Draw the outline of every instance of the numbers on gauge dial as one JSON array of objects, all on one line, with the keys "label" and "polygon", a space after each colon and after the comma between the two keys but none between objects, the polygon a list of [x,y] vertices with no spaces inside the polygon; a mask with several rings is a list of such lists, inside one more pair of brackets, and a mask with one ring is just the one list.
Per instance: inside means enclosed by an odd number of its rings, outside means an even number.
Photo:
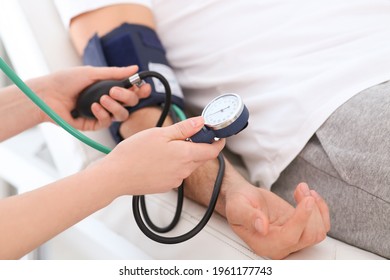
[{"label": "numbers on gauge dial", "polygon": [[205,119],[206,124],[213,126],[215,125],[219,125],[225,122],[229,122],[236,117],[240,107],[241,103],[239,99],[236,95],[225,95],[216,99],[208,105],[203,115]]}]

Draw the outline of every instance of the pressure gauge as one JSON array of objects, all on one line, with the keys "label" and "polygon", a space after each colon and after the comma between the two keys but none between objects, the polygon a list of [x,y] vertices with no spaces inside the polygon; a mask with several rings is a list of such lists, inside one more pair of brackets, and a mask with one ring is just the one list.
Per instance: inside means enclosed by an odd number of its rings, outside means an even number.
[{"label": "pressure gauge", "polygon": [[249,113],[240,96],[233,93],[226,93],[215,98],[203,109],[202,115],[205,121],[205,125],[203,129],[190,138],[194,142],[201,142],[212,143],[215,138],[225,138],[237,134],[247,126],[249,117]]}]

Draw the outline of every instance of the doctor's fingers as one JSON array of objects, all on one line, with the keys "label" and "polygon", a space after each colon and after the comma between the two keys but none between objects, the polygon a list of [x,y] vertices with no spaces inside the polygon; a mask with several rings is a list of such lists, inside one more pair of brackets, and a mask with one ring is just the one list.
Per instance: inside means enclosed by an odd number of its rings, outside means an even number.
[{"label": "doctor's fingers", "polygon": [[137,65],[130,65],[132,66],[120,67],[111,67],[113,66],[105,67],[80,66],[81,71],[89,71],[89,76],[93,77],[96,80],[119,80],[127,78],[133,75],[138,72],[139,68]]},{"label": "doctor's fingers", "polygon": [[101,106],[109,112],[112,116],[115,121],[125,121],[129,117],[129,113],[125,106],[129,106],[131,107],[136,106],[139,102],[141,98],[147,98],[150,94],[150,85],[146,84],[141,87],[142,88],[132,87],[131,89],[127,89],[119,87],[113,87],[110,91],[109,95],[103,95],[99,101]]},{"label": "doctor's fingers", "polygon": [[126,106],[134,106],[138,104],[140,99],[146,98],[150,96],[151,91],[151,87],[150,85],[145,83],[140,87],[134,86],[129,89],[118,87],[114,87],[110,89],[109,96]]},{"label": "doctor's fingers", "polygon": [[102,107],[110,114],[115,121],[122,121],[126,120],[129,116],[129,113],[125,107],[121,104],[116,101],[109,96],[108,95],[104,95],[100,98],[99,102]]},{"label": "doctor's fingers", "polygon": [[94,129],[109,127],[109,126],[112,122],[112,118],[109,112],[106,111],[102,105],[96,102],[91,105],[91,110],[97,120],[97,123],[90,120],[88,120],[89,123],[93,123],[93,125],[94,127],[85,128],[85,130],[96,130]]},{"label": "doctor's fingers", "polygon": [[223,149],[225,144],[225,140],[222,139],[211,144],[199,143],[188,142],[185,144],[188,144],[189,148],[190,158],[195,162],[203,163],[204,162],[217,158],[219,154],[222,150]]}]

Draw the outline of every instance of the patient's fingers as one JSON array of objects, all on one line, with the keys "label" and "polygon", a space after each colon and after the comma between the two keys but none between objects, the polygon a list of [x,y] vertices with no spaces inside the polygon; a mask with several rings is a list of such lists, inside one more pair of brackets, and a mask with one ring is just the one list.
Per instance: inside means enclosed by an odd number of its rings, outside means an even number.
[{"label": "patient's fingers", "polygon": [[[326,236],[327,231],[325,227],[324,222],[316,203],[315,198],[311,196],[307,196],[299,203],[294,214],[284,228],[284,232],[288,231],[292,235],[290,235],[290,239],[295,240],[295,245],[291,246],[291,251],[297,251],[303,248],[314,245],[318,243],[323,240]],[[288,236],[290,234],[285,234]]]},{"label": "patient's fingers", "polygon": [[298,203],[303,199],[308,196],[310,196],[314,197],[317,206],[321,214],[323,221],[325,227],[327,232],[330,230],[330,224],[329,209],[326,203],[322,197],[315,191],[314,190],[310,190],[306,183],[300,183],[297,187],[294,193],[294,197],[297,203]]},{"label": "patient's fingers", "polygon": [[290,239],[294,243],[298,244],[301,237],[308,224],[311,215],[315,206],[315,199],[311,197],[306,197],[298,204],[295,211],[293,215],[290,219],[283,227],[283,232],[285,236],[285,240]]},{"label": "patient's fingers", "polygon": [[294,192],[294,198],[297,203],[299,203],[304,197],[311,196],[309,187],[308,186],[306,183],[299,183]]},{"label": "patient's fingers", "polygon": [[111,123],[111,117],[109,113],[98,103],[93,103],[91,107],[91,110],[94,115],[97,119],[99,124],[99,127],[108,127]]}]

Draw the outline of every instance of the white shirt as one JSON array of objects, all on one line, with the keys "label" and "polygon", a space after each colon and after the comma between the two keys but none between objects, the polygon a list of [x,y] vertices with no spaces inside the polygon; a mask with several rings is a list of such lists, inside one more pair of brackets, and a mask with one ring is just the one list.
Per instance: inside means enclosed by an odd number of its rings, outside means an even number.
[{"label": "white shirt", "polygon": [[249,126],[241,133],[228,139],[228,148],[242,156],[250,173],[252,181],[269,188],[283,170],[298,154],[310,138],[332,112],[354,95],[367,88],[390,79],[390,1],[384,0],[278,0],[194,0],[190,1],[152,0],[152,7],[157,23],[159,36],[167,51],[168,58],[183,89],[187,106],[200,110],[214,97],[225,92],[234,92],[241,95],[250,112]]}]

